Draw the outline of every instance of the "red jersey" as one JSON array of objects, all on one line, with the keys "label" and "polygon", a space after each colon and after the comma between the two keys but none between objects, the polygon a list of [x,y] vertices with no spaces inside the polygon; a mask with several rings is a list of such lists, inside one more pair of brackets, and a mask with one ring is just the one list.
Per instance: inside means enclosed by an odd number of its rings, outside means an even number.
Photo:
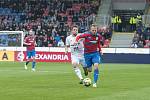
[{"label": "red jersey", "polygon": [[27,36],[25,39],[25,43],[31,44],[29,45],[27,45],[27,51],[35,50],[35,37],[33,36]]},{"label": "red jersey", "polygon": [[90,53],[97,52],[99,48],[99,51],[101,51],[100,42],[102,37],[98,34],[94,35],[91,34],[93,33],[88,32],[77,36],[76,39],[77,43],[79,39],[84,38],[85,39],[84,42],[84,53]]}]

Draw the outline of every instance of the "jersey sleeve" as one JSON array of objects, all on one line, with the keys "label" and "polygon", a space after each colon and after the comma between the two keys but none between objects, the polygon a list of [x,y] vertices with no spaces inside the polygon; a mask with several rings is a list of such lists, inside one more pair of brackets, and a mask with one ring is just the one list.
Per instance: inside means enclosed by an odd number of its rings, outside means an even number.
[{"label": "jersey sleeve", "polygon": [[99,34],[98,39],[98,48],[100,52],[101,50],[101,46],[100,42],[102,38]]},{"label": "jersey sleeve", "polygon": [[66,40],[66,46],[69,46],[70,44],[69,37],[67,37]]},{"label": "jersey sleeve", "polygon": [[85,33],[81,34],[80,34],[76,36],[76,42],[78,42],[81,38],[85,38],[88,37],[89,34]]},{"label": "jersey sleeve", "polygon": [[24,40],[24,44],[28,42],[28,38],[26,37]]}]

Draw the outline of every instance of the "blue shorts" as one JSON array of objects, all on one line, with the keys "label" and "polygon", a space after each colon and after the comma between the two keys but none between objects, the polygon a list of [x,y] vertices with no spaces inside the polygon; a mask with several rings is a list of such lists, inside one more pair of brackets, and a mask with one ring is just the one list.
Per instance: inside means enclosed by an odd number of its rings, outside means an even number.
[{"label": "blue shorts", "polygon": [[86,53],[84,54],[85,60],[86,63],[88,68],[91,67],[93,67],[91,66],[95,63],[100,63],[101,57],[99,52],[95,52],[93,53]]},{"label": "blue shorts", "polygon": [[32,51],[27,51],[27,56],[28,58],[35,57],[36,52],[34,51],[36,50],[30,50]]}]

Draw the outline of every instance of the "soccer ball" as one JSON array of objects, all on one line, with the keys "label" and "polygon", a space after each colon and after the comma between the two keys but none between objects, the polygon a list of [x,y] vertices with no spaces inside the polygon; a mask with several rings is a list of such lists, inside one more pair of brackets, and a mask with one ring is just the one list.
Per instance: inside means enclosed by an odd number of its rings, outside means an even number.
[{"label": "soccer ball", "polygon": [[83,81],[83,85],[88,87],[88,86],[92,85],[90,84],[92,83],[90,78],[85,78]]}]

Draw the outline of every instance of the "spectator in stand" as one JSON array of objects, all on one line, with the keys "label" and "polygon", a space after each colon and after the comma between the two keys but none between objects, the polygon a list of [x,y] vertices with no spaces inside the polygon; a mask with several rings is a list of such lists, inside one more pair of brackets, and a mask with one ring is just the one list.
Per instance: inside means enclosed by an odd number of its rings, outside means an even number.
[{"label": "spectator in stand", "polygon": [[139,47],[137,48],[143,48],[144,47],[143,43],[144,42],[140,40],[137,46]]},{"label": "spectator in stand", "polygon": [[43,37],[43,45],[44,47],[48,47],[47,35],[46,33]]},{"label": "spectator in stand", "polygon": [[57,42],[61,40],[61,37],[58,35],[60,34],[56,34],[56,36],[54,38],[56,45],[59,43]]},{"label": "spectator in stand", "polygon": [[146,41],[146,45],[143,47],[147,48],[150,48],[150,40],[144,40]]},{"label": "spectator in stand", "polygon": [[49,38],[48,43],[48,47],[53,47],[54,45],[54,40],[52,36],[50,37]]},{"label": "spectator in stand", "polygon": [[148,40],[150,40],[150,27],[146,28],[144,34],[145,32],[144,36],[145,34],[145,39]]},{"label": "spectator in stand", "polygon": [[62,39],[61,38],[58,42],[57,46],[60,47],[64,47],[64,43]]},{"label": "spectator in stand", "polygon": [[131,48],[137,48],[138,47],[137,42],[134,42],[131,44]]},{"label": "spectator in stand", "polygon": [[132,41],[131,47],[133,48],[137,48],[138,46],[139,39],[139,35],[135,33],[134,36],[133,40]]}]

